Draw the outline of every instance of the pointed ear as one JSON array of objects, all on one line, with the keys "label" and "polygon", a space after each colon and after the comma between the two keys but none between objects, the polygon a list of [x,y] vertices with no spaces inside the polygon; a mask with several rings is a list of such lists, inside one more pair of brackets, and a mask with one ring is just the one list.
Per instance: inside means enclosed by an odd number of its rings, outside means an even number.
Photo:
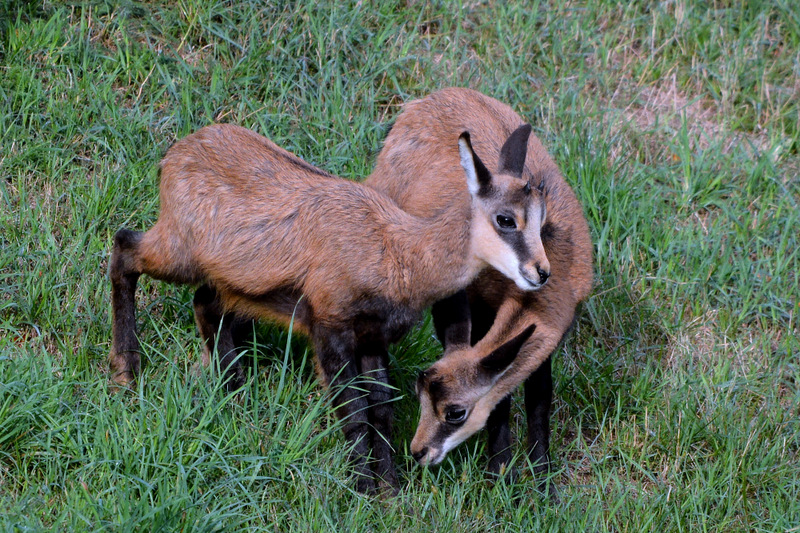
[{"label": "pointed ear", "polygon": [[521,347],[528,339],[535,329],[536,324],[531,324],[515,337],[496,349],[491,353],[480,361],[480,366],[489,376],[494,377],[507,369],[515,360]]},{"label": "pointed ear", "polygon": [[505,173],[517,177],[521,178],[527,153],[528,140],[532,129],[529,124],[524,124],[516,129],[508,138],[501,149],[499,160],[499,169],[501,173]]},{"label": "pointed ear", "polygon": [[470,193],[474,196],[486,196],[490,190],[491,184],[491,175],[486,167],[474,152],[472,147],[469,133],[465,131],[459,136],[458,143],[461,164],[465,171],[467,176],[467,182]]}]

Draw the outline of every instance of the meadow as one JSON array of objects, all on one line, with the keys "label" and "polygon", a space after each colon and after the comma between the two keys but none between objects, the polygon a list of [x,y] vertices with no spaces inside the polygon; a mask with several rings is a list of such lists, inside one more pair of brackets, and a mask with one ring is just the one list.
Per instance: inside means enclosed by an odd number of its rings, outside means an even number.
[{"label": "meadow", "polygon": [[[621,2],[611,1],[262,1],[6,0],[0,4],[0,530],[5,531],[481,531],[800,531],[800,38],[800,12],[788,0]],[[391,351],[392,375],[397,388],[395,445],[402,488],[397,498],[383,499],[356,494],[344,440],[304,339],[275,326],[261,325],[251,351],[253,376],[240,394],[228,394],[212,372],[197,369],[201,347],[192,316],[192,289],[141,279],[139,293],[139,329],[147,367],[135,391],[109,393],[107,359],[111,338],[108,263],[113,234],[122,227],[145,230],[158,216],[157,163],[171,143],[209,123],[228,122],[249,127],[329,172],[357,181],[369,174],[388,126],[403,103],[447,86],[471,87],[507,103],[529,120],[583,204],[595,247],[595,287],[564,346],[552,356],[555,385],[551,448],[556,499],[540,494],[525,462],[521,400],[515,397],[513,420],[518,480],[493,483],[486,479],[483,436],[466,441],[439,466],[422,469],[407,452],[419,413],[412,380],[441,353],[428,317]]]}]

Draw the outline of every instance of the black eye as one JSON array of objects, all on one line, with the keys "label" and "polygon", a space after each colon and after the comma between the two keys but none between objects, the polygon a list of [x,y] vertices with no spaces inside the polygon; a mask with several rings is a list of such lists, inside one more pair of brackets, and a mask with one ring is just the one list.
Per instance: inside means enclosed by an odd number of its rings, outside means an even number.
[{"label": "black eye", "polygon": [[467,413],[466,409],[458,408],[454,407],[448,409],[445,414],[445,419],[447,423],[457,425],[463,423],[466,419]]},{"label": "black eye", "polygon": [[513,229],[517,228],[515,220],[511,217],[500,214],[502,215],[497,215],[496,219],[498,227],[505,229]]}]

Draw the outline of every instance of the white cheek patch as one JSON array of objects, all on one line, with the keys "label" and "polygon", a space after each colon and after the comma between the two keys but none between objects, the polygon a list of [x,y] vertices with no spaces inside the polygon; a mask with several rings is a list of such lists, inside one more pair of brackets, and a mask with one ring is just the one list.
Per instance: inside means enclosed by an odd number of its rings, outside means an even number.
[{"label": "white cheek patch", "polygon": [[486,405],[485,399],[492,387],[485,387],[479,391],[476,402],[473,407],[468,418],[464,424],[454,432],[447,437],[442,444],[440,454],[436,459],[436,463],[442,462],[447,453],[466,440],[484,427],[488,419],[490,413],[494,407]]},{"label": "white cheek patch", "polygon": [[542,204],[542,210],[536,209],[529,216],[528,224],[525,229],[525,239],[530,255],[527,264],[540,266],[548,271],[550,266],[544,247],[541,236],[542,228],[544,224],[544,207]]},{"label": "white cheek patch", "polygon": [[443,444],[441,452],[439,456],[433,464],[438,464],[445,458],[446,454],[472,435],[472,433],[467,433],[461,430],[447,438]]},{"label": "white cheek patch", "polygon": [[484,220],[475,225],[473,232],[473,249],[477,251],[480,258],[516,284],[522,290],[527,291],[534,287],[523,277],[520,271],[520,259],[510,244],[503,240],[497,233],[491,224]]},{"label": "white cheek patch", "polygon": [[541,230],[545,221],[545,209],[543,204],[539,210],[539,208],[529,209],[525,230],[526,240],[529,244],[532,242],[541,242]]},{"label": "white cheek patch", "polygon": [[437,459],[437,463],[443,460],[447,453],[463,442],[484,427],[488,418],[489,411],[476,406],[468,419],[462,427],[448,437],[442,445],[440,455]]}]

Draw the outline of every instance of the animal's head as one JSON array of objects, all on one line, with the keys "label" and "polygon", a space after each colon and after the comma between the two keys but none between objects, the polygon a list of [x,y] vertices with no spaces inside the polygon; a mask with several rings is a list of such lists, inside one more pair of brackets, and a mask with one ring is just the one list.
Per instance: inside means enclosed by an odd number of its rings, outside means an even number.
[{"label": "animal's head", "polygon": [[461,164],[466,172],[468,188],[473,200],[472,226],[473,252],[477,257],[514,281],[521,290],[536,290],[544,284],[550,275],[550,266],[541,239],[541,231],[546,219],[544,182],[535,183],[522,179],[531,127],[527,123],[514,131],[505,142],[499,154],[499,168],[493,173],[489,171],[473,149],[469,132],[463,132],[458,139]]},{"label": "animal's head", "polygon": [[521,347],[535,329],[535,325],[531,325],[511,339],[487,354],[475,353],[478,347],[460,346],[448,351],[445,356],[419,375],[415,386],[421,409],[420,421],[411,445],[411,452],[414,458],[423,465],[440,463],[450,450],[484,427],[489,415],[496,405],[488,394],[499,378],[509,370]]}]

